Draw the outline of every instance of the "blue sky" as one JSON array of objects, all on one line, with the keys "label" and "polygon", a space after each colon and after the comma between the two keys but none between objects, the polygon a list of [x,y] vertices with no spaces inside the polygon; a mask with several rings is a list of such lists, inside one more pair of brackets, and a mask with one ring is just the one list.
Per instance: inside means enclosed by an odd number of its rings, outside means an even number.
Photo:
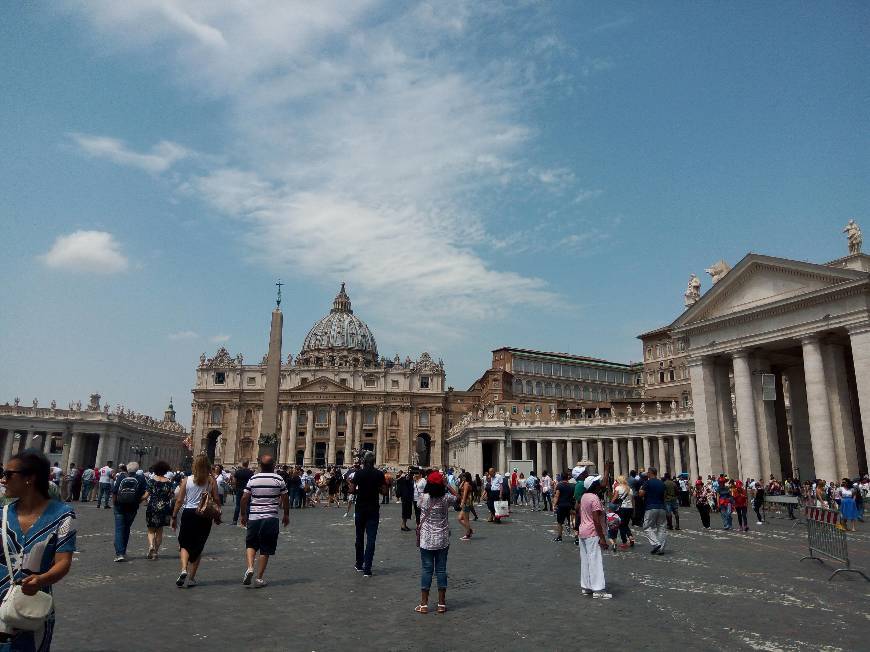
[{"label": "blue sky", "polygon": [[464,389],[490,364],[490,349],[506,345],[564,351],[627,361],[641,357],[637,334],[670,321],[680,312],[686,279],[722,257],[733,264],[749,251],[822,262],[846,253],[842,227],[850,217],[870,228],[868,120],[870,113],[870,10],[865,3],[624,3],[352,2],[127,2],[6,3],[0,21],[0,143],[0,271],[7,280],[0,320],[0,400],[84,400],[92,390],[144,413],[159,414],[172,394],[182,420],[189,423],[189,395],[199,354],[224,346],[254,362],[265,352],[276,277],[285,281],[285,352],[297,353],[307,329],[327,310],[343,279],[357,312],[371,326],[382,354],[417,357],[424,349],[446,361],[449,384]]}]

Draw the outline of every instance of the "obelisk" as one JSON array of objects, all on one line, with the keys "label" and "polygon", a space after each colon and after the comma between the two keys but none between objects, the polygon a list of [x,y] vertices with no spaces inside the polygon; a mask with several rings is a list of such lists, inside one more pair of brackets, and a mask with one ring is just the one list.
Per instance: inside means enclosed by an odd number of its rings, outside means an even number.
[{"label": "obelisk", "polygon": [[280,378],[282,333],[283,327],[283,316],[280,309],[282,284],[279,280],[276,284],[278,288],[276,307],[272,313],[269,343],[266,365],[266,376],[261,424],[260,429],[258,456],[269,454],[277,458],[279,436],[278,429],[278,401]]}]

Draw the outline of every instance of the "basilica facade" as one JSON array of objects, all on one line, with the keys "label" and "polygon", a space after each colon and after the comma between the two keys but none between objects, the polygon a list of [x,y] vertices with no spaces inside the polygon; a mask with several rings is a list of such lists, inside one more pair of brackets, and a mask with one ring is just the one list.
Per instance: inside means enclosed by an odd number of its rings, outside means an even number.
[{"label": "basilica facade", "polygon": [[[447,458],[444,447],[445,417],[445,372],[443,364],[424,352],[414,361],[410,357],[387,359],[379,356],[376,341],[368,326],[354,313],[343,283],[328,314],[317,321],[307,333],[298,356],[288,355],[281,365],[278,398],[278,462],[316,467],[348,464],[356,450],[373,450],[378,465],[395,466],[412,464],[439,465]],[[258,364],[246,364],[241,354],[234,356],[221,346],[213,357],[201,356],[193,394],[192,438],[217,463],[232,465],[256,460],[260,435],[266,377],[266,357]]]}]

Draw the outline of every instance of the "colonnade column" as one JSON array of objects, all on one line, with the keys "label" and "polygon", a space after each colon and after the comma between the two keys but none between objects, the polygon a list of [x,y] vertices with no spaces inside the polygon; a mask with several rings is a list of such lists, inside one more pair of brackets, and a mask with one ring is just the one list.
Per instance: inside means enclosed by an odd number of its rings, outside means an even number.
[{"label": "colonnade column", "polygon": [[[715,378],[715,365],[711,358],[695,358],[688,361],[691,382],[693,406],[700,472],[705,475],[717,473],[723,468],[720,433],[719,428],[718,401],[725,399],[718,396]],[[650,460],[645,447],[645,465],[650,467]],[[741,437],[743,427],[741,422]]]},{"label": "colonnade column", "polygon": [[559,461],[558,440],[551,440],[551,462],[552,464],[551,475],[554,479],[557,474],[561,473],[563,469],[562,469]]},{"label": "colonnade column", "polygon": [[50,454],[52,436],[52,432],[46,432],[43,440],[43,444],[42,448],[43,452],[46,456]]},{"label": "colonnade column", "polygon": [[14,429],[10,428],[7,431],[6,439],[4,443],[3,462],[5,464],[13,454],[14,435],[15,435]]},{"label": "colonnade column", "polygon": [[628,470],[629,471],[637,469],[635,454],[635,443],[633,438],[628,438],[627,441]]},{"label": "colonnade column", "polygon": [[674,474],[679,474],[683,472],[683,462],[682,455],[680,437],[673,437],[672,442],[673,449],[674,455]]},{"label": "colonnade column", "polygon": [[[83,434],[77,432],[72,434],[70,445],[70,449],[66,468],[68,468],[69,463],[75,463],[77,467],[80,465],[79,459]],[[50,439],[51,433],[46,433],[46,439]]]},{"label": "colonnade column", "polygon": [[353,436],[353,431],[355,422],[353,406],[345,409],[344,451],[344,465],[351,465]]},{"label": "colonnade column", "polygon": [[619,439],[614,437],[611,441],[612,445],[612,451],[614,467],[613,471],[613,475],[617,476],[621,474],[620,454],[619,447]]},{"label": "colonnade column", "polygon": [[716,400],[721,451],[721,467],[712,469],[713,475],[724,471],[731,477],[739,477],[739,462],[734,424],[733,408],[731,398],[731,387],[729,373],[730,365],[720,364],[714,366],[714,376],[717,401]]},{"label": "colonnade column", "polygon": [[582,459],[587,460],[589,459],[589,451],[588,440],[584,438],[581,442]]},{"label": "colonnade column", "polygon": [[[759,443],[752,383],[752,374],[749,364],[748,353],[744,351],[739,351],[733,354],[733,364],[736,406],[739,435],[739,441],[741,464],[740,472],[743,477],[748,478],[761,479],[761,467],[759,451]],[[822,360],[819,355],[819,366]],[[703,455],[699,448],[699,456]]]},{"label": "colonnade column", "polygon": [[285,458],[288,463],[295,465],[296,463],[297,440],[298,422],[298,408],[294,405],[290,410],[290,418],[288,444],[288,456]]},{"label": "colonnade column", "polygon": [[814,469],[807,403],[806,384],[803,366],[796,366],[785,369],[789,384],[789,390],[791,421],[791,445],[793,453],[793,472],[803,480],[817,477]]},{"label": "colonnade column", "polygon": [[870,324],[864,324],[849,329],[856,383],[856,392],[858,401],[863,432],[867,463],[870,464]]},{"label": "colonnade column", "polygon": [[539,437],[536,441],[536,458],[535,462],[537,475],[540,477],[544,468],[543,442]]},{"label": "colonnade column", "polygon": [[836,481],[838,477],[836,462],[835,446],[831,422],[831,416],[827,393],[827,387],[819,339],[815,334],[801,339],[803,352],[810,434],[816,476],[829,481]]},{"label": "colonnade column", "polygon": [[337,405],[333,404],[330,406],[329,419],[329,440],[328,447],[327,464],[334,465],[336,462],[337,427]]},{"label": "colonnade column", "polygon": [[650,442],[648,436],[642,437],[643,459],[643,465],[645,469],[653,465],[651,463]]},{"label": "colonnade column", "polygon": [[482,442],[476,438],[470,442],[471,456],[471,469],[468,469],[473,473],[480,473],[482,476],[484,472],[482,457]]},{"label": "colonnade column", "polygon": [[844,346],[836,343],[825,343],[822,349],[826,378],[831,379],[827,389],[835,447],[835,456],[838,476],[851,478],[858,475],[858,460],[854,425],[852,415],[852,408],[849,398],[848,376]]},{"label": "colonnade column", "polygon": [[597,456],[596,471],[599,475],[603,472],[604,464],[604,442],[600,437],[597,441]]},{"label": "colonnade column", "polygon": [[521,440],[521,455],[523,460],[529,460],[529,449],[527,440]]},{"label": "colonnade column", "polygon": [[384,413],[383,406],[378,408],[377,417],[376,454],[376,465],[379,466],[383,465],[385,450]]},{"label": "colonnade column", "polygon": [[689,453],[689,470],[691,483],[695,481],[699,474],[697,462],[697,457],[694,438],[691,437],[687,438],[687,442]]},{"label": "colonnade column", "polygon": [[288,440],[289,434],[289,410],[286,406],[280,409],[279,443],[278,450],[278,459],[279,463],[289,463],[288,454],[289,444]]},{"label": "colonnade column", "polygon": [[667,470],[668,466],[667,451],[664,438],[663,436],[657,436],[658,452],[658,456],[659,462],[658,473],[661,478]]},{"label": "colonnade column", "polygon": [[575,451],[574,442],[571,438],[566,441],[566,447],[567,465],[569,469],[572,469],[577,461],[577,459]]},{"label": "colonnade column", "polygon": [[312,465],[314,460],[314,444],[313,440],[314,436],[314,409],[311,405],[306,408],[307,412],[306,417],[306,426],[305,447],[303,459],[306,466]]}]

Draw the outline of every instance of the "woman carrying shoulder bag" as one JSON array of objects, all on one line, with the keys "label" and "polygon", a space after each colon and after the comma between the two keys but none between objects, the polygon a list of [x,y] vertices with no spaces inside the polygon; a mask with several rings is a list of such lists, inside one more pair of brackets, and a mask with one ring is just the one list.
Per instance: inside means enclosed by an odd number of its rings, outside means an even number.
[{"label": "woman carrying shoulder bag", "polygon": [[446,477],[436,470],[427,476],[424,492],[418,500],[422,514],[419,529],[419,541],[422,571],[421,584],[421,600],[415,611],[422,614],[428,613],[428,602],[433,573],[437,576],[438,592],[437,614],[446,612],[447,566],[450,533],[448,520],[450,508],[458,500],[453,487],[446,482]]},{"label": "woman carrying shoulder bag", "polygon": [[10,591],[8,581],[0,597],[0,650],[31,651],[46,651],[50,649],[55,620],[52,592],[52,586],[58,582],[69,572],[76,542],[75,513],[66,503],[49,498],[49,483],[50,465],[48,459],[39,451],[27,450],[9,459],[0,481],[5,488],[7,498],[15,500],[4,507],[3,530],[0,534],[3,538],[2,574],[8,580],[11,574],[16,583]]},{"label": "woman carrying shoulder bag", "polygon": [[[187,582],[188,589],[196,585],[196,576],[205,544],[209,536],[212,523],[219,520],[219,499],[216,483],[211,476],[211,466],[206,455],[202,454],[197,456],[193,463],[192,474],[181,483],[171,519],[171,525],[174,531],[178,526],[178,512],[181,511],[180,528],[178,535],[181,570],[176,582],[176,587],[183,588]],[[211,513],[202,509],[204,505],[211,509]]]}]

